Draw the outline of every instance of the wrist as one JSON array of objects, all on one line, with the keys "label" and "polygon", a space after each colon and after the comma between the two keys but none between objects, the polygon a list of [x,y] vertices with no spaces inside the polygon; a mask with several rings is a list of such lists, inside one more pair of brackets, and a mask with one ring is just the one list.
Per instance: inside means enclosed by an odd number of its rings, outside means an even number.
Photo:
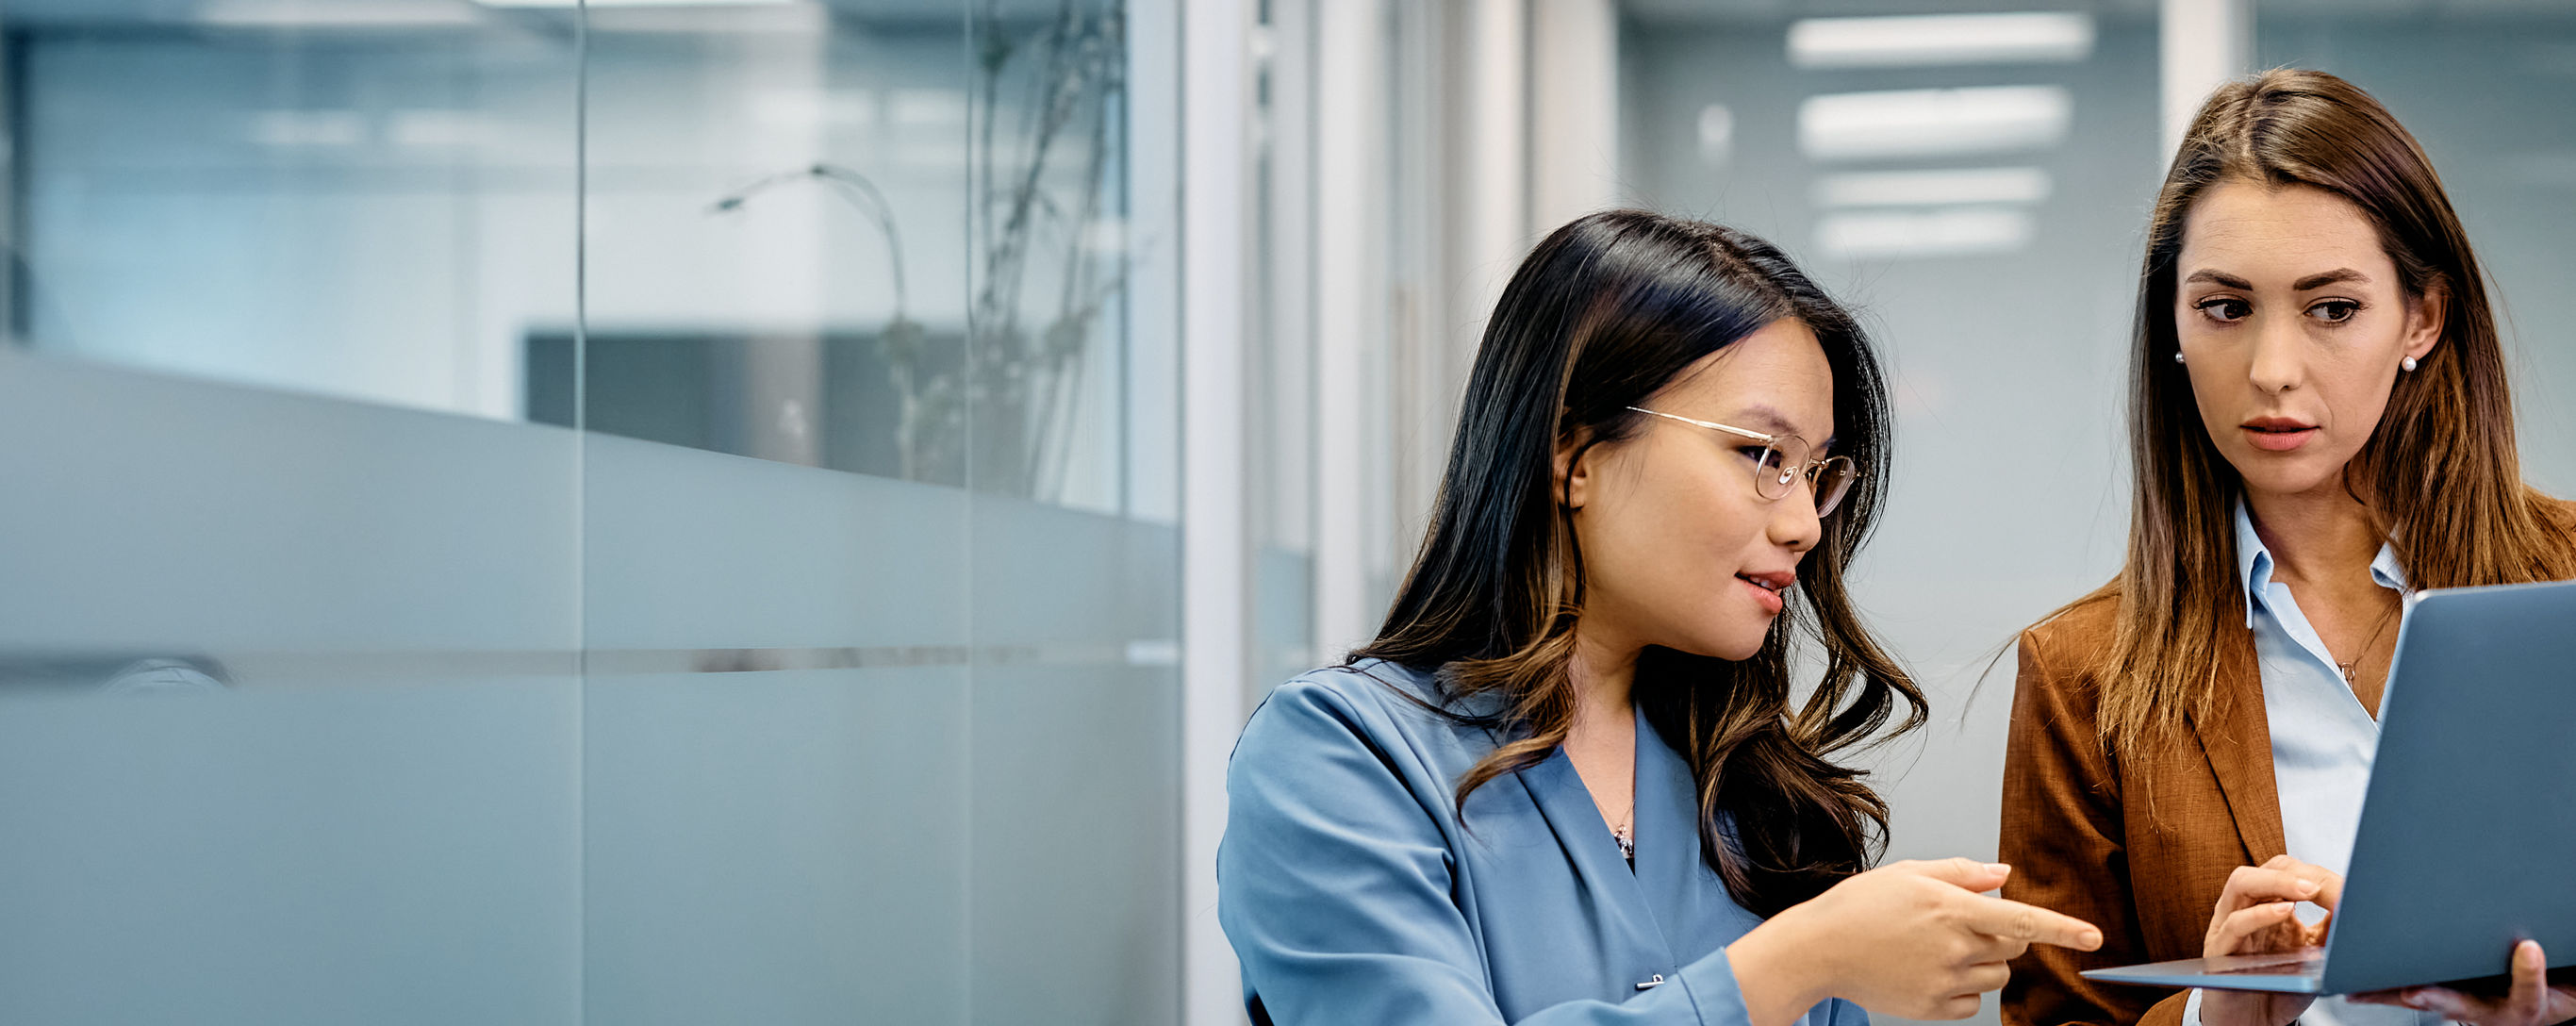
[{"label": "wrist", "polygon": [[1802,942],[1802,924],[1793,907],[1758,926],[1727,947],[1728,960],[1752,1026],[1786,1026],[1815,1005],[1835,995],[1825,957],[1815,945]]}]

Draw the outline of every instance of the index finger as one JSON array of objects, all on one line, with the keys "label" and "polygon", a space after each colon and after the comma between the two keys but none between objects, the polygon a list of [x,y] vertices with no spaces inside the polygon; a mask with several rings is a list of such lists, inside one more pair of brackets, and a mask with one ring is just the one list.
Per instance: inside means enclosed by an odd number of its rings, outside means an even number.
[{"label": "index finger", "polygon": [[2295,863],[2285,871],[2300,879],[2316,882],[2319,889],[2315,895],[2305,899],[2330,911],[2336,908],[2344,880],[2340,875],[2321,867],[2305,863]]},{"label": "index finger", "polygon": [[1980,933],[2028,943],[2039,943],[2087,951],[2098,949],[2103,941],[2101,931],[2087,922],[2050,910],[2007,899],[1980,897],[1969,917],[1969,927]]},{"label": "index finger", "polygon": [[2232,872],[2225,884],[2216,912],[2219,917],[2250,907],[2275,901],[2313,901],[2331,910],[2340,888],[2340,879],[2316,867],[2292,868],[2240,867]]}]

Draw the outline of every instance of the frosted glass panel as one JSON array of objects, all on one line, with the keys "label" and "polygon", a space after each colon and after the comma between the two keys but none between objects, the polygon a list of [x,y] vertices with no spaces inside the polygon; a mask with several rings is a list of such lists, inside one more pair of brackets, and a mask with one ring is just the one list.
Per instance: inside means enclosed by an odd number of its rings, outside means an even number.
[{"label": "frosted glass panel", "polygon": [[1178,1004],[1178,531],[1169,519],[1175,340],[1137,336],[1139,277],[1169,268],[1130,262],[1137,224],[1126,188],[1123,10],[1105,3],[930,5],[858,0],[819,18],[773,10],[593,11],[590,320],[579,362],[570,337],[531,339],[529,418],[584,426],[588,1008],[597,1021],[1169,1022]]},{"label": "frosted glass panel", "polygon": [[572,1023],[583,1015],[579,436],[520,423],[519,338],[529,325],[568,325],[573,313],[575,56],[563,14],[502,14],[459,3],[444,24],[405,22],[401,5],[373,4],[357,25],[305,4],[11,3],[0,23],[11,59],[6,168],[13,205],[0,378],[0,845],[0,1021],[36,1023]]},{"label": "frosted glass panel", "polygon": [[567,1023],[579,1014],[581,964],[578,695],[571,682],[223,692],[177,697],[0,694],[0,865],[0,1022],[57,1024],[232,1023]]},{"label": "frosted glass panel", "polygon": [[1177,574],[1180,536],[1174,529],[1017,500],[978,497],[975,519],[974,604],[977,639],[971,742],[973,792],[971,841],[975,1022],[1166,1023],[1177,1013],[1178,909],[1179,711]]},{"label": "frosted glass panel", "polygon": [[0,288],[0,952],[0,1023],[1171,1022],[1179,994],[1177,362],[1173,168],[1129,159],[1138,118],[1169,140],[1178,98],[1130,92],[1132,60],[1173,61],[1170,5],[1140,50],[1123,4],[870,0],[758,5],[514,6],[443,0],[14,0],[0,25],[12,60],[6,153],[15,261]]},{"label": "frosted glass panel", "polygon": [[1177,760],[1179,693],[1177,674],[1170,668],[1061,665],[977,667],[973,749],[972,897],[974,1022],[997,1024],[1044,1022],[1114,1025],[1174,1023],[1178,1008],[1179,841]]},{"label": "frosted glass panel", "polygon": [[0,823],[0,1021],[60,1023],[567,1022],[579,1009],[581,848],[574,436],[562,431],[155,377],[0,352],[0,439],[0,477],[13,485],[0,513]]},{"label": "frosted glass panel", "polygon": [[619,652],[681,649],[868,648],[947,648],[950,654],[920,656],[961,663],[968,636],[969,501],[964,491],[593,435],[587,448],[588,643],[613,663]]},{"label": "frosted glass panel", "polygon": [[586,859],[589,1021],[624,1023],[957,1022],[967,1005],[967,713],[964,669],[941,667],[591,677],[588,705]]},{"label": "frosted glass panel", "polygon": [[243,389],[0,352],[0,464],[11,497],[0,512],[0,653],[212,655],[293,677],[318,674],[322,683],[422,675],[478,678],[494,672],[570,674],[578,646],[577,439],[571,432]]}]

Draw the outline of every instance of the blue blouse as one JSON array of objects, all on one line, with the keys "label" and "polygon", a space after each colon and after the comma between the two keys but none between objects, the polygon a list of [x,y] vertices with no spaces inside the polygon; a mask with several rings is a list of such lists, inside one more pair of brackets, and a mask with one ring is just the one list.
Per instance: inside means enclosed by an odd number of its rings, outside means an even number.
[{"label": "blue blouse", "polygon": [[[2236,551],[2259,668],[2286,850],[2291,856],[2342,875],[2347,869],[2378,741],[2379,724],[2362,704],[2287,585],[2274,579],[2276,563],[2256,528],[2247,505],[2240,499],[2234,513]],[[2352,1002],[2340,996],[2318,998],[2298,1019],[2302,1026],[2438,1026],[2440,1014]],[[2403,595],[2401,610],[2412,610],[2412,594],[2393,546],[2383,543],[2369,568],[2373,583]],[[2185,1003],[2184,1023],[2199,1026],[2202,992],[2195,989]],[[2303,918],[2314,920],[2324,911],[2305,904]],[[2392,633],[2403,627],[2401,618],[2381,628]]]},{"label": "blue blouse", "polygon": [[[1424,710],[1403,695],[1435,701],[1430,676],[1379,660],[1311,672],[1276,689],[1246,726],[1229,766],[1229,822],[1218,855],[1220,921],[1241,961],[1246,1000],[1255,1022],[1347,1026],[1406,1023],[1655,1024],[1744,1025],[1747,1015],[1724,948],[1760,921],[1735,903],[1700,855],[1695,794],[1688,766],[1641,717],[1637,725],[1633,870],[1562,748],[1527,770],[1496,778],[1470,795],[1462,813],[1452,796],[1460,776],[1497,746],[1494,734]],[[1866,1026],[1864,1011],[1836,999],[1810,1010],[1804,1026]]]}]

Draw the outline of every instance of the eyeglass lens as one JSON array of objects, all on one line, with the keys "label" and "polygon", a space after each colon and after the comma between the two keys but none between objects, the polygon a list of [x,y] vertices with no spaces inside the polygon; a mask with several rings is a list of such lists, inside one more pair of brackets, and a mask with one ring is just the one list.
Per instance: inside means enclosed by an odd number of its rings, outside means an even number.
[{"label": "eyeglass lens", "polygon": [[1856,470],[1849,458],[1836,456],[1811,464],[1806,460],[1810,450],[1793,439],[1767,446],[1755,471],[1756,492],[1767,499],[1785,498],[1801,477],[1809,477],[1817,511],[1820,516],[1831,512],[1846,494],[1856,475]]}]

